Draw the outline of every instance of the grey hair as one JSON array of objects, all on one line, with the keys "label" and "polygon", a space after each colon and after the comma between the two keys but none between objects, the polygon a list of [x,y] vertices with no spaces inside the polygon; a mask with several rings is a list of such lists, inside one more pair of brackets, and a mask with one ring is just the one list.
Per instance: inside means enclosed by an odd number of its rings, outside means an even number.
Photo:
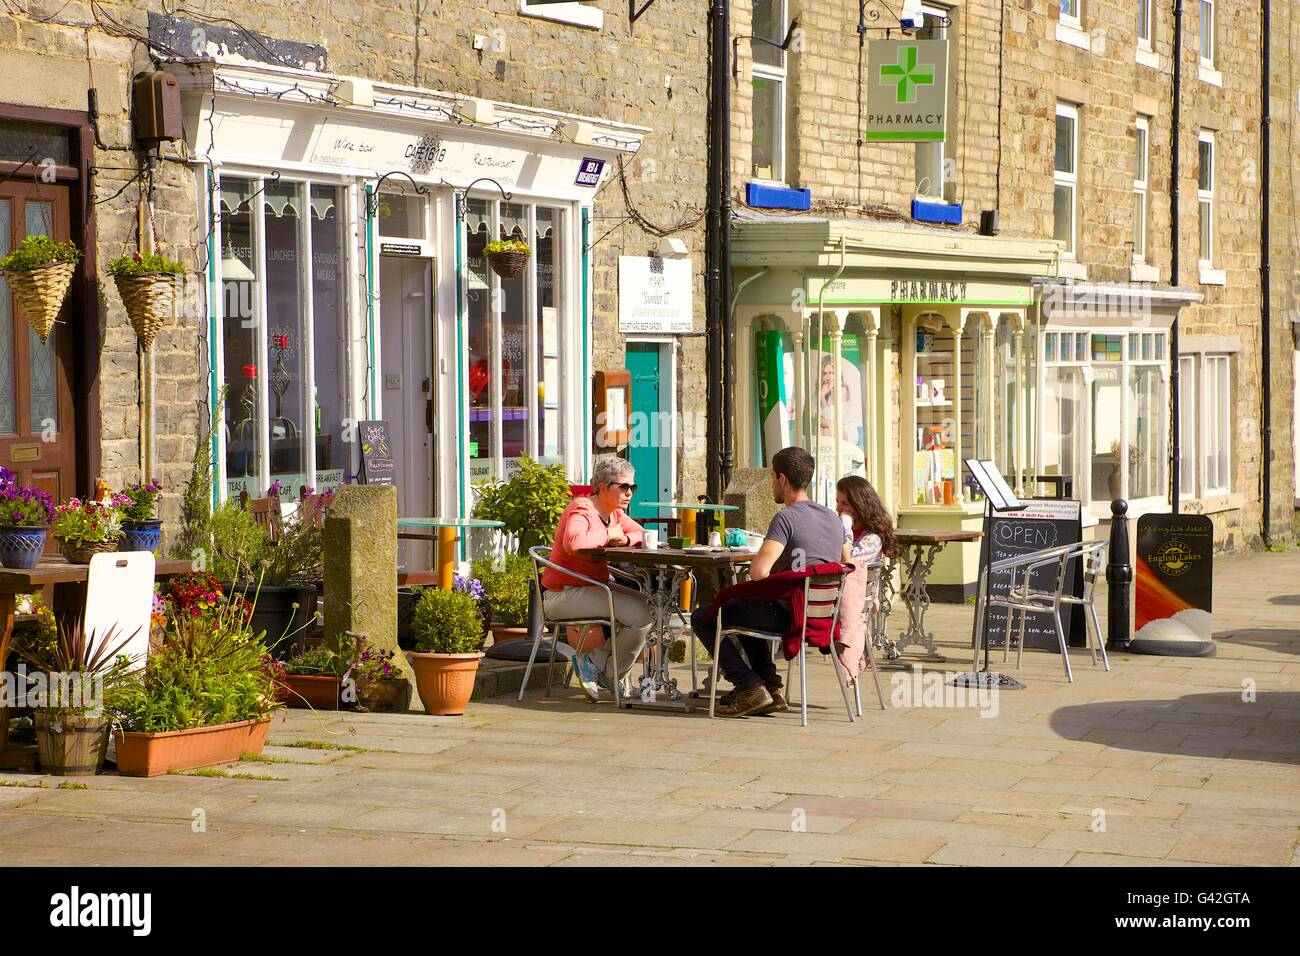
[{"label": "grey hair", "polygon": [[622,476],[626,475],[630,478],[634,477],[635,471],[630,462],[623,458],[611,455],[597,458],[593,466],[592,479],[593,489],[598,489],[601,485],[607,486],[619,480]]}]

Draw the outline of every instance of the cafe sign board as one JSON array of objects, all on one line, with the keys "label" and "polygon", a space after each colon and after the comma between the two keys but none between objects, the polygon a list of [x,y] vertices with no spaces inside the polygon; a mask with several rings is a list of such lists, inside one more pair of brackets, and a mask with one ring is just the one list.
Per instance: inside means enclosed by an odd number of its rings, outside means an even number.
[{"label": "cafe sign board", "polygon": [[945,139],[948,83],[946,74],[947,40],[884,39],[870,41],[868,54],[867,111],[863,136],[867,141],[886,142],[941,142]]},{"label": "cafe sign board", "polygon": [[1189,656],[1213,653],[1212,603],[1213,581],[1212,575],[1214,532],[1212,520],[1204,515],[1149,513],[1141,516],[1137,523],[1133,648],[1144,653]]},{"label": "cafe sign board", "polygon": [[619,260],[619,330],[623,333],[655,333],[666,334],[691,332],[693,324],[693,269],[691,259],[621,256]]}]

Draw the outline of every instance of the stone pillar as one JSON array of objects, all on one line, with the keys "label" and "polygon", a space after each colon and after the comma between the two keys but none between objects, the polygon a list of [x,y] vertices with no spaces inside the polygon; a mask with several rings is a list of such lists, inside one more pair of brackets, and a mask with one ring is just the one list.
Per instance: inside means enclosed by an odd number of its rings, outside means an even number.
[{"label": "stone pillar", "polygon": [[362,485],[343,485],[335,494],[324,529],[325,634],[328,642],[348,631],[365,635],[371,645],[378,649],[395,651],[394,663],[404,677],[414,680],[409,664],[397,644],[397,489],[392,486]]}]

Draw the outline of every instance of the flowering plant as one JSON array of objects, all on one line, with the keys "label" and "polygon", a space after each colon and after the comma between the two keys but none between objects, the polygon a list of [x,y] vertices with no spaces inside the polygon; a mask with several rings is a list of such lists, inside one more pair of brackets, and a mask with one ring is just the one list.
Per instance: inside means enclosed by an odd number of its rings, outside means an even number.
[{"label": "flowering plant", "polygon": [[474,601],[479,602],[483,601],[485,594],[481,581],[477,578],[469,577],[464,577],[458,574],[453,574],[453,590],[469,595]]},{"label": "flowering plant", "polygon": [[275,479],[268,488],[267,495],[269,497],[280,497],[283,491],[283,487],[282,483],[279,479]]},{"label": "flowering plant", "polygon": [[15,477],[13,472],[7,467],[0,465],[0,489],[15,483]]},{"label": "flowering plant", "polygon": [[218,580],[211,572],[196,571],[174,576],[168,581],[164,597],[169,617],[182,617],[197,618],[212,615],[222,610],[228,602],[231,610],[231,615],[246,625],[251,619],[254,605],[238,594],[231,595],[228,601]]},{"label": "flowering plant", "polygon": [[167,621],[167,606],[165,601],[160,595],[156,594],[152,598],[151,615],[151,628],[165,628]]},{"label": "flowering plant", "polygon": [[53,533],[66,544],[78,545],[84,543],[111,542],[122,536],[120,502],[117,498],[109,502],[91,500],[83,501],[74,497],[66,503],[57,507],[53,524]]},{"label": "flowering plant", "polygon": [[391,650],[376,650],[363,643],[359,654],[352,660],[348,662],[350,672],[360,686],[372,681],[401,680],[401,674],[393,663],[395,653]]},{"label": "flowering plant", "polygon": [[45,528],[55,520],[55,508],[53,500],[48,493],[40,489],[19,485],[13,481],[11,472],[7,480],[0,480],[0,524],[20,527]]},{"label": "flowering plant", "polygon": [[134,522],[148,521],[156,518],[156,505],[162,486],[156,478],[146,483],[136,483],[126,487],[114,500],[122,500],[121,510],[123,519]]}]

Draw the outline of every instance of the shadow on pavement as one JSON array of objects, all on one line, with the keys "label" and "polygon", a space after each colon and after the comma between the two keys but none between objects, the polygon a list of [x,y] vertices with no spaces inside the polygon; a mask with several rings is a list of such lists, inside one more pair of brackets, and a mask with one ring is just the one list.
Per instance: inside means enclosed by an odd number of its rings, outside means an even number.
[{"label": "shadow on pavement", "polygon": [[[1060,708],[1052,713],[1049,726],[1063,737],[1103,743],[1119,749],[1167,755],[1211,758],[1220,757],[1300,766],[1300,692],[1259,692],[1254,701],[1244,701],[1240,690],[1189,695],[1178,699],[1105,701]],[[1093,727],[1080,739],[1081,727]],[[1205,719],[1232,718],[1230,723]],[[1147,730],[1138,729],[1146,721]],[[1120,730],[1126,722],[1132,725]]]},{"label": "shadow on pavement", "polygon": [[1300,654],[1300,630],[1292,628],[1249,628],[1222,632],[1214,634],[1215,640],[1234,644],[1258,648],[1281,653]]}]

